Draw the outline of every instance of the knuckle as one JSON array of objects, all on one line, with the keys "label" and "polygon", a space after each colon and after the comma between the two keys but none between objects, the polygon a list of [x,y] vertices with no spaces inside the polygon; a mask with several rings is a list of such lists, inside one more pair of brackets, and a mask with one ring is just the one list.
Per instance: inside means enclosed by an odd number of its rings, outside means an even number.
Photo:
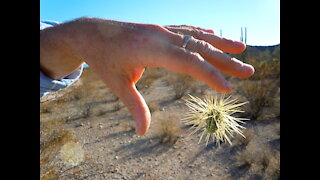
[{"label": "knuckle", "polygon": [[204,60],[199,53],[195,52],[190,52],[187,56],[186,60],[188,65],[189,64],[195,65],[200,63],[204,61]]},{"label": "knuckle", "polygon": [[165,28],[163,26],[154,24],[148,24],[147,26],[146,24],[146,29],[150,30],[151,31],[163,31]]},{"label": "knuckle", "polygon": [[208,54],[215,53],[223,53],[223,52],[215,47],[209,43],[203,40],[196,40],[196,46],[198,51],[201,51]]},{"label": "knuckle", "polygon": [[129,59],[136,58],[140,60],[144,59],[142,57],[148,53],[149,53],[152,48],[157,47],[159,46],[158,42],[157,42],[152,38],[149,36],[145,36],[147,35],[136,33],[138,34],[134,34],[129,38],[127,38],[125,45],[121,44],[120,43],[119,47],[124,47],[131,50],[127,50],[124,52],[129,54],[128,55],[124,55]]},{"label": "knuckle", "polygon": [[189,32],[192,36],[197,37],[199,35],[199,31],[197,29],[191,28],[190,27]]},{"label": "knuckle", "polygon": [[205,34],[206,33],[202,30],[198,28],[194,27],[191,28],[193,29],[190,29],[191,32],[194,37],[203,37]]},{"label": "knuckle", "polygon": [[198,51],[205,50],[206,51],[210,49],[209,43],[205,42],[207,41],[201,40],[196,40],[196,46]]}]

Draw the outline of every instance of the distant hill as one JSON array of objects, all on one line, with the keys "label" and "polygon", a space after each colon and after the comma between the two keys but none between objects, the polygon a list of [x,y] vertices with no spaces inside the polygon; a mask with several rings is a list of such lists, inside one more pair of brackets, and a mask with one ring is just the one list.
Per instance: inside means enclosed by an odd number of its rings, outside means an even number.
[{"label": "distant hill", "polygon": [[278,45],[270,46],[252,46],[248,45],[246,50],[243,52],[246,54],[250,57],[256,57],[261,55],[263,54],[267,55],[268,53],[269,55],[280,59],[280,44],[276,44]]},{"label": "distant hill", "polygon": [[247,47],[245,51],[239,54],[232,54],[233,57],[241,59],[241,60],[246,62],[248,60],[253,59],[251,58],[262,60],[271,60],[276,59],[280,60],[280,44],[276,45],[270,46],[253,46],[247,45]]},{"label": "distant hill", "polygon": [[270,46],[253,46],[247,45],[246,51],[251,52],[257,51],[262,52],[267,50],[271,53],[273,53],[275,49],[280,48],[280,44],[276,45]]}]

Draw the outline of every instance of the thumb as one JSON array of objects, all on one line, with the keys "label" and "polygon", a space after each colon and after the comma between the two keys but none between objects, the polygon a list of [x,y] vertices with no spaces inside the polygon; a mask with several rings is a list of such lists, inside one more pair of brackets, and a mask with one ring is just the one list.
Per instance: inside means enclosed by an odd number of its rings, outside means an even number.
[{"label": "thumb", "polygon": [[119,98],[123,103],[129,110],[131,113],[132,117],[135,122],[136,128],[136,134],[140,136],[144,135],[148,130],[150,125],[151,119],[151,115],[148,107],[144,99],[137,89],[134,83],[135,82],[129,82],[125,84],[124,83],[124,87],[122,87],[120,92],[117,93],[119,97]]}]

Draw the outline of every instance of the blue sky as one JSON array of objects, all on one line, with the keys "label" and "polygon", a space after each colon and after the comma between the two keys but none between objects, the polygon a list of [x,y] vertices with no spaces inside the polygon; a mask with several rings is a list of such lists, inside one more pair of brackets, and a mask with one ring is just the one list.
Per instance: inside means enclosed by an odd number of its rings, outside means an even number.
[{"label": "blue sky", "polygon": [[40,20],[53,20],[63,22],[84,16],[104,18],[108,19],[141,23],[147,23],[163,25],[176,24],[174,25],[186,24],[215,30],[219,36],[222,29],[222,36],[228,38],[235,40],[240,40],[241,31],[241,27],[247,27],[247,45],[274,45],[280,43],[280,0],[40,0]]}]

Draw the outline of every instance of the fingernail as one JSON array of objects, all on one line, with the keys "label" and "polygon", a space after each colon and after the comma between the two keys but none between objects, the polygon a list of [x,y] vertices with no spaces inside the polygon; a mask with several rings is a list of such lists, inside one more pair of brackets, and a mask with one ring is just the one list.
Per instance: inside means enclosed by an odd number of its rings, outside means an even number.
[{"label": "fingernail", "polygon": [[214,33],[214,30],[210,29],[208,29],[207,32],[212,33]]},{"label": "fingernail", "polygon": [[250,75],[253,75],[255,71],[254,67],[252,65],[248,64],[244,64],[243,67],[245,71],[246,72]]}]

